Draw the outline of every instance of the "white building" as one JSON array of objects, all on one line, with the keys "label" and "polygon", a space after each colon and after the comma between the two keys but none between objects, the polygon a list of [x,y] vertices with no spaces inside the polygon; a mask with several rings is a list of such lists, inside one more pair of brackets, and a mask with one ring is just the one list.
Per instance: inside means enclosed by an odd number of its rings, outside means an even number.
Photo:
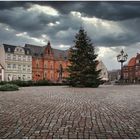
[{"label": "white building", "polygon": [[0,63],[0,81],[4,81],[4,69],[2,65]]},{"label": "white building", "polygon": [[101,70],[100,74],[100,78],[104,81],[108,81],[109,80],[107,68],[106,67],[102,61],[99,61],[98,65],[97,66],[97,70]]},{"label": "white building", "polygon": [[32,80],[32,58],[30,49],[18,46],[15,46],[4,44],[0,46],[0,62],[4,68],[4,79],[5,81],[18,80],[22,80],[26,81],[28,80]]}]

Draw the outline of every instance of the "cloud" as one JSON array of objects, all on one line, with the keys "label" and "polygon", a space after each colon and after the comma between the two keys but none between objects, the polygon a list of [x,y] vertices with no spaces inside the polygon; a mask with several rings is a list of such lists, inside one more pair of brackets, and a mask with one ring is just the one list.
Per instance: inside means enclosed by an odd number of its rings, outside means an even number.
[{"label": "cloud", "polygon": [[[45,2],[47,3],[45,4],[49,4],[44,6],[43,5],[39,5],[35,3],[28,3],[24,4],[27,9],[26,11],[23,7],[22,8],[20,3],[19,2],[19,7],[14,7],[11,9],[3,9],[0,13],[0,22],[5,24],[9,26],[13,29],[19,32],[27,32],[31,37],[40,38],[41,38],[43,33],[50,37],[48,38],[53,38],[53,40],[59,43],[61,42],[62,43],[66,45],[70,44],[72,42],[70,39],[74,40],[72,36],[75,36],[75,34],[81,26],[84,26],[95,45],[100,46],[98,45],[110,46],[115,45],[113,46],[127,45],[139,42],[140,38],[138,30],[140,28],[139,26],[140,22],[140,18],[130,19],[120,21],[116,21],[99,18],[95,16],[90,17],[83,12],[84,8],[82,12],[79,12],[82,7],[91,4],[92,6],[97,5],[98,7],[101,6],[101,8],[104,4],[106,6],[110,5],[110,10],[115,8],[114,7],[113,3],[103,2],[96,2],[98,3],[90,2],[78,2],[74,2],[75,6],[79,11],[71,11],[67,14],[61,14],[59,13],[63,13],[58,10],[49,5],[50,3]],[[70,10],[72,8],[70,7],[73,3],[68,2],[65,7],[69,7]],[[128,4],[124,6],[131,9],[132,9],[130,5]],[[59,2],[55,4],[51,3],[52,6],[55,5],[60,4]],[[117,3],[118,6],[121,3]],[[61,4],[64,5],[65,3]]]},{"label": "cloud", "polygon": [[77,2],[75,1],[71,2],[63,1],[51,2],[51,1],[46,3],[40,2],[37,3],[41,5],[44,4],[49,5],[52,7],[53,7],[58,10],[63,14],[69,14],[71,10],[72,11],[80,11],[78,12],[83,13],[86,15],[90,17],[94,16],[98,18],[104,19],[117,21],[120,20],[124,20],[138,18],[140,17],[140,2],[136,1],[135,2],[131,1],[124,1],[118,2],[120,1],[113,2],[95,1],[83,1]]},{"label": "cloud", "polygon": [[49,6],[42,6],[35,4],[33,5],[31,5],[33,6],[26,10],[30,12],[31,11],[32,12],[43,13],[47,15],[55,16],[59,16],[59,12],[55,9]]},{"label": "cloud", "polygon": [[18,45],[28,43],[38,45],[46,45],[49,39],[54,48],[67,49],[75,43],[73,41],[76,34],[81,26],[86,30],[89,37],[90,37],[96,48],[97,53],[99,53],[99,57],[102,58],[104,62],[110,70],[113,63],[115,69],[120,66],[116,61],[116,55],[122,47],[123,49],[128,52],[129,56],[134,55],[139,51],[139,47],[140,37],[139,33],[140,27],[140,2],[120,2],[90,1],[72,1],[74,2],[66,1],[33,1],[26,2],[22,1],[12,2],[8,1],[6,2],[0,2],[0,41],[3,43],[16,44]]}]

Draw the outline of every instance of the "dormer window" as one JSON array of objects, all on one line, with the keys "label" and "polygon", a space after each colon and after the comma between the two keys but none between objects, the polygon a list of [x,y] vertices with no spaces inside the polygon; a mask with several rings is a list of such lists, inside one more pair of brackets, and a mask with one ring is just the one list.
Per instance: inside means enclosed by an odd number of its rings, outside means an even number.
[{"label": "dormer window", "polygon": [[8,52],[12,51],[10,50],[12,49],[8,48]]},{"label": "dormer window", "polygon": [[29,54],[29,51],[27,51],[27,54]]}]

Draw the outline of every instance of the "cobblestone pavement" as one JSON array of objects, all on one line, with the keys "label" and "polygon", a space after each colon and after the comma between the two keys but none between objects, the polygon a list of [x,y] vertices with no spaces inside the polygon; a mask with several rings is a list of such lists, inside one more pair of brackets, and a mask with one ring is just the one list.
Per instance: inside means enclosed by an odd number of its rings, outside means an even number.
[{"label": "cobblestone pavement", "polygon": [[95,138],[123,138],[140,138],[140,85],[133,85],[131,86],[102,86],[96,89],[92,88],[73,88],[57,86],[47,87],[30,87],[22,88],[18,91],[14,92],[0,92],[0,138],[34,138],[38,139],[43,138],[61,138],[65,139],[72,138],[70,139]]}]

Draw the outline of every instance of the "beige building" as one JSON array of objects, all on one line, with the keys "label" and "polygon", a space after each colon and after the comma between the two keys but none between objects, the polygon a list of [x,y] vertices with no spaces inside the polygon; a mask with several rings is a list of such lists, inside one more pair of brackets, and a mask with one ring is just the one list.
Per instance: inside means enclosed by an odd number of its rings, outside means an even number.
[{"label": "beige building", "polygon": [[102,61],[99,61],[99,64],[97,66],[97,70],[100,70],[101,68],[100,76],[103,81],[108,81],[109,80],[107,68],[106,67]]},{"label": "beige building", "polygon": [[4,69],[2,65],[0,63],[0,81],[4,81]]},{"label": "beige building", "polygon": [[18,80],[22,80],[26,81],[28,80],[32,80],[32,58],[30,49],[18,46],[15,46],[4,44],[0,46],[0,62],[4,68],[4,79],[5,81]]}]

